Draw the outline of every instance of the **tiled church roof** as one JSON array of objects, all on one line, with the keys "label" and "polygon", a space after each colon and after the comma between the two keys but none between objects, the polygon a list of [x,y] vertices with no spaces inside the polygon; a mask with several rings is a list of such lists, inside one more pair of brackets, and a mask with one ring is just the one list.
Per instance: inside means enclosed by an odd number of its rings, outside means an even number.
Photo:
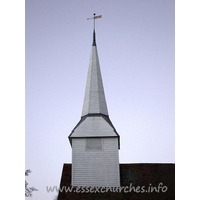
[{"label": "tiled church roof", "polygon": [[[155,164],[120,164],[120,171],[121,187],[124,186],[124,187],[128,186],[124,192],[123,187],[121,192],[110,192],[110,191],[102,193],[97,191],[93,193],[87,192],[87,193],[80,189],[79,193],[75,192],[66,192],[64,191],[59,193],[58,200],[80,200],[84,199],[91,200],[133,200],[175,200],[175,164],[160,164],[153,163]],[[64,164],[61,179],[60,188],[66,187],[70,186],[71,182],[71,164]],[[132,186],[132,192],[128,192]],[[160,186],[159,193],[158,190],[158,186]],[[133,186],[136,190],[134,192]],[[74,191],[77,188],[73,188]]]}]

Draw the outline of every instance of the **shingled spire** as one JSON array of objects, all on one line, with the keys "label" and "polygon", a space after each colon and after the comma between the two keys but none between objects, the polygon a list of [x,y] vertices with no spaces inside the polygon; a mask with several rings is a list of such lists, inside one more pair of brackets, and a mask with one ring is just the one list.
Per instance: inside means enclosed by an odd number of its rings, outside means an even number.
[{"label": "shingled spire", "polygon": [[[99,61],[97,50],[95,34],[95,30],[94,28],[93,36],[93,40],[88,72],[86,85],[85,94],[83,105],[81,119],[72,131],[69,137],[70,143],[72,143],[72,138],[89,137],[118,137],[118,148],[120,148],[119,136],[109,117],[107,107],[104,91]],[[98,127],[102,127],[100,132]]]},{"label": "shingled spire", "polygon": [[95,30],[94,29],[93,36],[93,41],[90,59],[89,68],[88,73],[86,86],[85,95],[82,112],[82,116],[84,116],[88,114],[101,114],[108,115],[108,112],[105,97],[103,85],[100,68],[99,60],[97,50],[95,34]]}]

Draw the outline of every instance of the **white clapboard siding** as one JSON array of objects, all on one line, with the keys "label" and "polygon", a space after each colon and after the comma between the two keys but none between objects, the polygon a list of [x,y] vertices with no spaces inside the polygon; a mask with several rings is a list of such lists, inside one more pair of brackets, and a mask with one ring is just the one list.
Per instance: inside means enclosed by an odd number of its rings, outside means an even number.
[{"label": "white clapboard siding", "polygon": [[101,138],[102,142],[102,150],[93,148],[88,150],[86,147],[86,138],[73,138],[72,141],[72,186],[98,186],[118,187],[120,186],[119,167],[118,144],[118,138]]}]

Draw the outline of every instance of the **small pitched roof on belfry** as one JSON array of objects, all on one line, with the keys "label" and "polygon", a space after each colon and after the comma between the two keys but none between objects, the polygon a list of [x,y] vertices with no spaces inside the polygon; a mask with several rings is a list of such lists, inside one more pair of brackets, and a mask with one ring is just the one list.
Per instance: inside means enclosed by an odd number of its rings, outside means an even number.
[{"label": "small pitched roof on belfry", "polygon": [[89,67],[88,73],[86,86],[85,95],[82,112],[82,116],[89,114],[100,113],[106,115],[108,115],[108,112],[105,97],[102,79],[101,74],[99,61],[96,44],[95,34],[95,30],[94,29],[93,36],[93,41]]}]

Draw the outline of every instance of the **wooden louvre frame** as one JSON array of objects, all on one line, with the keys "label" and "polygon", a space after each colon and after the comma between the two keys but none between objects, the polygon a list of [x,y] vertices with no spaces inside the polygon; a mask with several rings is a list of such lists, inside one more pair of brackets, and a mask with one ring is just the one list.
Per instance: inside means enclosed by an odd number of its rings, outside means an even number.
[{"label": "wooden louvre frame", "polygon": [[87,138],[86,141],[86,150],[102,150],[102,138]]}]

